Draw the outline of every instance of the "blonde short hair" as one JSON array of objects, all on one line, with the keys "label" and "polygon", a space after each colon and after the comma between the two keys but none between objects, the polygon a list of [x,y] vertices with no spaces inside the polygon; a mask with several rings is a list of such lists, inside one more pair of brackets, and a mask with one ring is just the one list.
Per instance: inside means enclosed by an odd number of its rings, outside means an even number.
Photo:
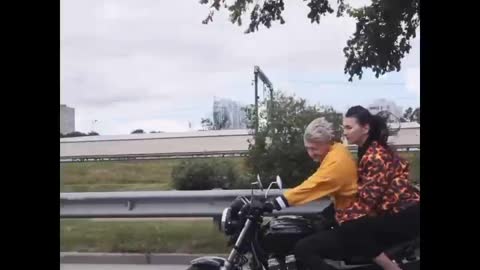
[{"label": "blonde short hair", "polygon": [[334,137],[333,129],[332,128],[332,124],[322,117],[313,120],[306,128],[304,135],[304,142],[316,142],[329,143],[333,141]]}]

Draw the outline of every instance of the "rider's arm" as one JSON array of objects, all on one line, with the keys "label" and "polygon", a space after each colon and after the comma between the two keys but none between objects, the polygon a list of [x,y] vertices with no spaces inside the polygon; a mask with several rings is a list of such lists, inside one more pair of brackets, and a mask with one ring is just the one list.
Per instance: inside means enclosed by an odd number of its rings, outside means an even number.
[{"label": "rider's arm", "polygon": [[343,169],[338,159],[331,159],[329,160],[325,160],[313,175],[312,175],[301,184],[296,187],[285,192],[284,195],[276,198],[276,203],[281,209],[291,206],[304,204],[316,200],[333,193],[340,189],[342,185],[341,174]]}]

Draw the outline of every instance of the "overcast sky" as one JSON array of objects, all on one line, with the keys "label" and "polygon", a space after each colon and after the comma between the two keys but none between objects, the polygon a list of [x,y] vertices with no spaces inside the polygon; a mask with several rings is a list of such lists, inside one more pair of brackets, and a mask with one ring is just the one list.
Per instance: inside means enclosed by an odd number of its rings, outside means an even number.
[{"label": "overcast sky", "polygon": [[[348,78],[343,72],[345,61],[343,49],[349,36],[354,32],[355,24],[350,18],[322,17],[320,25],[310,23],[306,16],[308,9],[305,2],[298,0],[287,1],[284,13],[286,24],[273,26],[251,34],[244,34],[245,27],[231,24],[225,11],[215,14],[213,22],[207,25],[201,23],[208,13],[208,6],[199,4],[198,0],[165,1],[153,0],[61,0],[61,103],[75,108],[76,131],[88,132],[93,129],[103,135],[128,134],[135,129],[140,128],[146,131],[188,131],[190,121],[193,129],[201,129],[200,118],[211,116],[214,97],[232,99],[244,104],[253,104],[253,66],[258,65],[265,72],[276,89],[305,98],[312,104],[330,105],[343,113],[349,106],[358,104],[367,105],[375,99],[384,98],[392,100],[402,107],[419,106],[419,36],[414,40],[412,52],[402,61],[402,70],[377,79],[368,72],[361,81],[348,82]],[[362,0],[354,1],[358,4],[369,2]]]}]

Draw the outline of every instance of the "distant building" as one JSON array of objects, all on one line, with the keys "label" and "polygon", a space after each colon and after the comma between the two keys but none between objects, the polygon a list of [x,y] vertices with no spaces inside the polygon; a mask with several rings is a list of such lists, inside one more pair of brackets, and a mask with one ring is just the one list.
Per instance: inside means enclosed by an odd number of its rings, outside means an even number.
[{"label": "distant building", "polygon": [[400,123],[400,127],[399,131],[395,134],[389,137],[389,143],[396,145],[420,145],[420,126],[421,125],[416,122],[402,122],[404,123]]},{"label": "distant building", "polygon": [[[420,145],[420,125],[416,122],[404,122],[400,123],[399,130],[394,134],[390,134],[388,139],[388,143],[394,145]],[[343,137],[342,140],[345,145],[349,145],[345,137]]]},{"label": "distant building", "polygon": [[60,133],[64,134],[64,135],[75,131],[75,109],[67,106],[63,104],[60,104]]},{"label": "distant building", "polygon": [[384,99],[378,99],[368,106],[368,110],[373,114],[377,114],[381,111],[387,111],[396,116],[397,117],[402,117],[403,113],[402,108],[398,106],[392,101],[391,101]]},{"label": "distant building", "polygon": [[214,124],[225,121],[224,127],[222,129],[246,129],[246,115],[242,108],[242,107],[239,103],[229,99],[220,99],[218,100],[214,100],[213,107],[213,120]]}]

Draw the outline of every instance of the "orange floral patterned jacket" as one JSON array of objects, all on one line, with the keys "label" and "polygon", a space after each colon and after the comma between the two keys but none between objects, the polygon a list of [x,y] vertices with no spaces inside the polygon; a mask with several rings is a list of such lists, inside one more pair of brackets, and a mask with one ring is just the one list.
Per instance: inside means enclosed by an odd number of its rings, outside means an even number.
[{"label": "orange floral patterned jacket", "polygon": [[391,153],[377,142],[373,141],[364,154],[359,163],[358,168],[359,183],[357,198],[350,206],[343,209],[337,209],[336,216],[337,222],[340,224],[346,221],[360,218],[366,216],[374,216],[392,213],[397,213],[402,210],[420,202],[420,192],[409,182],[409,165],[407,162],[396,155]]}]

